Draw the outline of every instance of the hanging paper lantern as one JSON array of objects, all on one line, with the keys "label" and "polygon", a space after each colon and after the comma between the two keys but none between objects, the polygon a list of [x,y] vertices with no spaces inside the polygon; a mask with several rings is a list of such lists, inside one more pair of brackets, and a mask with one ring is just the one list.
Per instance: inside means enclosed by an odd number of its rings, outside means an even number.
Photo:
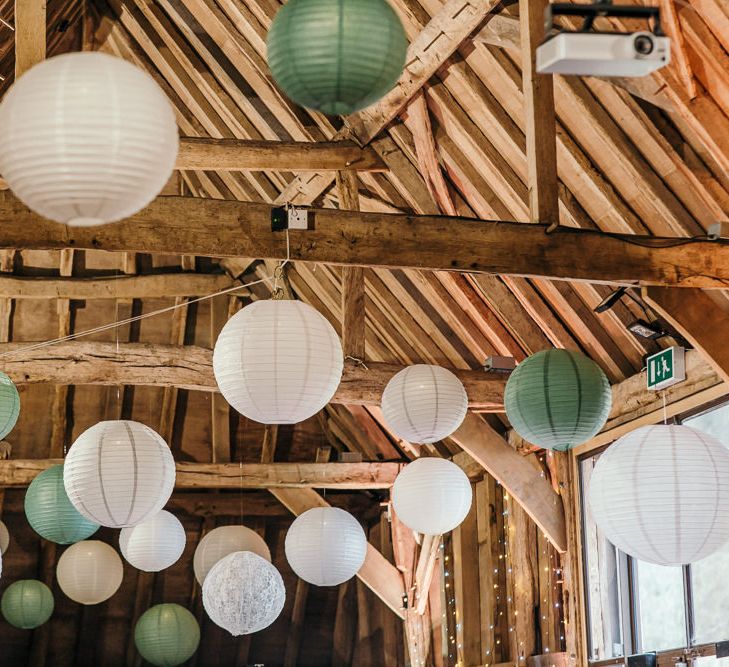
[{"label": "hanging paper lantern", "polygon": [[597,434],[605,424],[609,414],[612,400],[609,382],[599,366],[581,353],[562,349],[551,349],[536,353],[518,365],[507,381],[504,399],[507,417],[518,434],[532,444],[549,449],[563,451],[585,442]]},{"label": "hanging paper lantern", "polygon": [[7,527],[4,522],[0,521],[0,556],[4,555],[8,548],[10,540],[10,536]]},{"label": "hanging paper lantern", "polygon": [[199,542],[194,553],[193,566],[196,578],[199,584],[202,585],[211,568],[219,561],[226,556],[237,551],[250,551],[271,563],[271,557],[270,550],[261,536],[250,528],[243,526],[223,526],[214,529],[206,534]]},{"label": "hanging paper lantern", "polygon": [[273,77],[282,90],[296,103],[332,115],[353,113],[374,103],[391,90],[403,72],[408,45],[403,26],[397,15],[385,0],[289,0],[276,14],[267,37],[267,59]]},{"label": "hanging paper lantern", "polygon": [[64,467],[64,485],[70,501],[79,512],[90,520],[107,527],[120,528],[136,525],[158,513],[170,498],[175,482],[175,463],[169,448],[160,435],[150,428],[138,422],[127,420],[101,421],[80,435],[69,450]]},{"label": "hanging paper lantern", "polygon": [[203,605],[212,621],[235,636],[250,634],[266,628],[273,623],[282,611],[285,601],[285,587],[280,574],[274,566],[264,559],[252,552],[235,552],[220,560],[210,571],[203,584]]},{"label": "hanging paper lantern", "polygon": [[197,650],[200,640],[200,630],[198,622],[190,611],[177,604],[166,603],[156,605],[147,610],[139,619],[135,627],[134,638],[136,646],[144,660],[158,667],[174,667],[187,661]]},{"label": "hanging paper lantern", "polygon": [[135,568],[148,572],[158,572],[174,564],[181,556],[184,550],[186,542],[186,536],[184,528],[178,519],[168,511],[162,510],[157,514],[135,526],[122,529],[119,538],[120,549],[125,559]]},{"label": "hanging paper lantern", "polygon": [[76,510],[67,496],[63,482],[64,465],[55,465],[42,472],[33,479],[26,492],[24,505],[26,517],[33,530],[45,539],[60,544],[70,544],[88,538],[98,530],[99,525],[90,521]]},{"label": "hanging paper lantern", "polygon": [[672,425],[642,426],[619,439],[600,455],[589,481],[589,503],[594,520],[607,539],[624,552],[641,560],[662,565],[684,565],[703,559],[729,541],[729,449],[714,437],[686,426]]},{"label": "hanging paper lantern", "polygon": [[[0,371],[0,440],[4,439],[13,429],[19,416],[20,408],[20,399],[17,389],[9,376]],[[0,128],[0,135],[2,132],[2,128]]]},{"label": "hanging paper lantern", "polygon": [[171,176],[178,149],[177,128],[173,109],[162,90],[146,72],[123,60],[100,52],[78,52],[53,57],[33,67],[12,86],[0,104],[0,172],[15,194],[36,213],[55,221],[77,226],[89,226],[117,221],[132,215],[146,206],[157,196]]},{"label": "hanging paper lantern", "polygon": [[464,520],[470,510],[472,499],[472,490],[468,477],[457,465],[446,459],[435,458],[420,458],[408,464],[398,475],[392,488],[392,501],[395,512],[401,521],[408,527],[417,532],[430,535],[439,535],[453,530]]},{"label": "hanging paper lantern", "polygon": [[34,629],[45,623],[53,613],[54,607],[53,594],[47,585],[37,580],[20,580],[11,584],[4,592],[0,604],[3,615],[7,622],[20,629]]},{"label": "hanging paper lantern", "polygon": [[222,329],[214,348],[213,369],[220,390],[228,403],[244,416],[261,423],[280,424],[298,423],[314,415],[330,401],[340,383],[343,366],[343,354],[340,341],[334,329],[318,311],[303,302],[291,300],[266,300],[252,303],[231,317]]},{"label": "hanging paper lantern", "polygon": [[123,566],[120,558],[116,551],[106,543],[95,540],[86,540],[74,544],[67,548],[59,559],[56,573],[59,586],[66,596],[78,603],[86,605],[98,604],[110,598],[120,587],[123,576]]},{"label": "hanging paper lantern", "polygon": [[336,507],[319,507],[308,510],[295,519],[287,533],[285,540],[285,550],[287,559],[292,569],[300,578],[309,583],[320,586],[334,586],[344,582],[356,575],[363,563],[367,552],[367,542],[365,534],[360,524],[350,513]]},{"label": "hanging paper lantern", "polygon": [[439,366],[419,364],[405,368],[390,379],[383,393],[381,406],[385,420],[394,433],[405,440],[415,443],[433,443],[451,435],[461,424],[467,412],[468,400],[466,392],[461,382],[452,372]]}]

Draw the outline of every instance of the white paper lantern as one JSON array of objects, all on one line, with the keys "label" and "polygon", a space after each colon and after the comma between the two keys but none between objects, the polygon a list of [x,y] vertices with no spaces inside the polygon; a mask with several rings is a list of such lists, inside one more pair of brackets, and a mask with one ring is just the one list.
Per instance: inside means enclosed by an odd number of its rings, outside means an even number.
[{"label": "white paper lantern", "polygon": [[207,533],[199,542],[194,553],[193,566],[197,581],[202,585],[211,568],[220,560],[232,553],[240,551],[251,551],[271,563],[271,555],[268,546],[260,535],[246,526],[234,525],[232,526],[222,526],[214,529]]},{"label": "white paper lantern", "polygon": [[119,542],[121,552],[125,559],[135,568],[148,572],[158,572],[174,564],[181,556],[185,548],[186,536],[184,528],[178,519],[172,514],[164,509],[157,514],[136,526],[124,528],[120,531]]},{"label": "white paper lantern", "polygon": [[68,452],[64,467],[64,485],[70,501],[83,516],[100,525],[117,528],[137,525],[159,512],[169,499],[175,483],[175,463],[169,448],[163,439],[152,429],[133,420],[101,421],[80,435]]},{"label": "white paper lantern", "polygon": [[367,551],[367,542],[365,534],[360,524],[350,513],[335,507],[321,507],[308,510],[295,519],[285,537],[285,550],[287,559],[292,569],[300,578],[309,583],[320,586],[334,586],[342,583],[355,576],[363,564]]},{"label": "white paper lantern", "polygon": [[466,392],[460,380],[450,371],[439,366],[419,364],[405,368],[390,379],[382,395],[381,406],[385,420],[394,433],[405,440],[415,443],[433,443],[451,435],[462,423],[467,411],[468,401]]},{"label": "white paper lantern", "polygon": [[729,540],[729,449],[714,437],[686,426],[670,425],[642,426],[619,439],[599,457],[589,481],[589,504],[595,521],[610,542],[628,554],[644,561],[662,565],[680,565],[695,562],[713,553]]},{"label": "white paper lantern", "polygon": [[203,584],[203,605],[212,621],[235,636],[250,634],[266,628],[273,623],[282,611],[285,601],[285,587],[280,574],[276,568],[266,560],[251,551],[233,553],[220,560],[210,571]]},{"label": "white paper lantern", "polygon": [[91,605],[100,603],[110,598],[120,587],[123,576],[123,567],[121,559],[116,551],[106,543],[95,540],[86,540],[74,544],[67,548],[59,559],[56,573],[59,586],[66,596],[80,604]]},{"label": "white paper lantern", "polygon": [[15,194],[34,211],[47,218],[72,225],[85,226],[113,222],[132,215],[144,207],[157,196],[171,176],[178,149],[178,138],[174,112],[164,93],[149,74],[128,62],[100,52],[78,52],[53,57],[33,67],[12,86],[0,103],[0,172]]},{"label": "white paper lantern", "polygon": [[4,555],[7,550],[9,545],[10,537],[7,527],[4,522],[0,521],[0,555]]},{"label": "white paper lantern", "polygon": [[340,383],[343,366],[343,354],[340,341],[334,329],[320,313],[307,304],[292,300],[268,300],[253,302],[231,317],[221,331],[214,348],[213,365],[215,377],[221,392],[229,404],[246,417],[262,423],[290,424],[300,422],[314,415],[330,401]]},{"label": "white paper lantern", "polygon": [[395,512],[401,521],[408,527],[417,532],[430,535],[439,535],[455,529],[465,518],[470,510],[472,499],[472,489],[467,476],[457,465],[446,459],[434,458],[420,458],[408,464],[397,476],[392,489],[392,501]]}]

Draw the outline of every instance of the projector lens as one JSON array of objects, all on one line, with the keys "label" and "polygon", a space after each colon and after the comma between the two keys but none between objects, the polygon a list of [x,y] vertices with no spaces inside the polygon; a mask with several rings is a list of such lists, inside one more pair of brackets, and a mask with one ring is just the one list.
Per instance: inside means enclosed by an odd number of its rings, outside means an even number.
[{"label": "projector lens", "polygon": [[654,43],[653,39],[649,36],[645,35],[640,35],[635,38],[634,43],[634,47],[636,52],[641,55],[648,55],[652,53],[654,49]]}]

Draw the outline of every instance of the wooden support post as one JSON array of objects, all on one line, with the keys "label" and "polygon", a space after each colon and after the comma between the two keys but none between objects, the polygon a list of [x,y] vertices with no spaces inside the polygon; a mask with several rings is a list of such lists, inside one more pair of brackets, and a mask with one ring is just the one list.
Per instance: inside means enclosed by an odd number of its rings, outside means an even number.
[{"label": "wooden support post", "polygon": [[46,58],[46,0],[15,0],[14,20],[15,52],[15,76],[16,80],[32,67]]}]

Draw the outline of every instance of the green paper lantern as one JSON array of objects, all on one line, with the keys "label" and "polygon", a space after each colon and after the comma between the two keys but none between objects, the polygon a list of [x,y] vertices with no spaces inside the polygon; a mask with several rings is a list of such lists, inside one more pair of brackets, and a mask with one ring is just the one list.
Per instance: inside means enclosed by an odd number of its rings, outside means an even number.
[{"label": "green paper lantern", "polygon": [[386,0],[289,0],[277,13],[269,31],[267,41],[268,63],[274,79],[285,93],[297,104],[332,115],[351,114],[376,102],[394,86],[403,71],[408,44],[402,24]]},{"label": "green paper lantern", "polygon": [[507,382],[504,399],[507,417],[518,434],[530,443],[548,449],[565,451],[590,439],[602,429],[608,417],[612,400],[609,382],[599,366],[581,353],[560,349],[551,349],[534,354],[518,365]]},{"label": "green paper lantern", "polygon": [[20,408],[20,399],[17,389],[9,376],[0,371],[0,440],[4,439],[13,429],[19,416]]},{"label": "green paper lantern", "polygon": [[4,617],[9,624],[21,629],[31,629],[36,628],[45,623],[53,613],[54,607],[54,601],[52,593],[48,586],[37,580],[19,580],[10,585],[4,592],[0,605]]},{"label": "green paper lantern", "polygon": [[41,537],[59,544],[71,544],[88,538],[98,530],[99,525],[88,520],[77,511],[71,503],[66,493],[63,478],[63,465],[55,465],[40,473],[29,485],[25,498],[25,513],[30,525]]},{"label": "green paper lantern", "polygon": [[140,617],[136,625],[134,635],[135,643],[139,652],[146,661],[158,667],[173,667],[187,661],[197,650],[200,639],[200,629],[197,621],[191,612],[177,604],[166,603],[153,606]]}]

